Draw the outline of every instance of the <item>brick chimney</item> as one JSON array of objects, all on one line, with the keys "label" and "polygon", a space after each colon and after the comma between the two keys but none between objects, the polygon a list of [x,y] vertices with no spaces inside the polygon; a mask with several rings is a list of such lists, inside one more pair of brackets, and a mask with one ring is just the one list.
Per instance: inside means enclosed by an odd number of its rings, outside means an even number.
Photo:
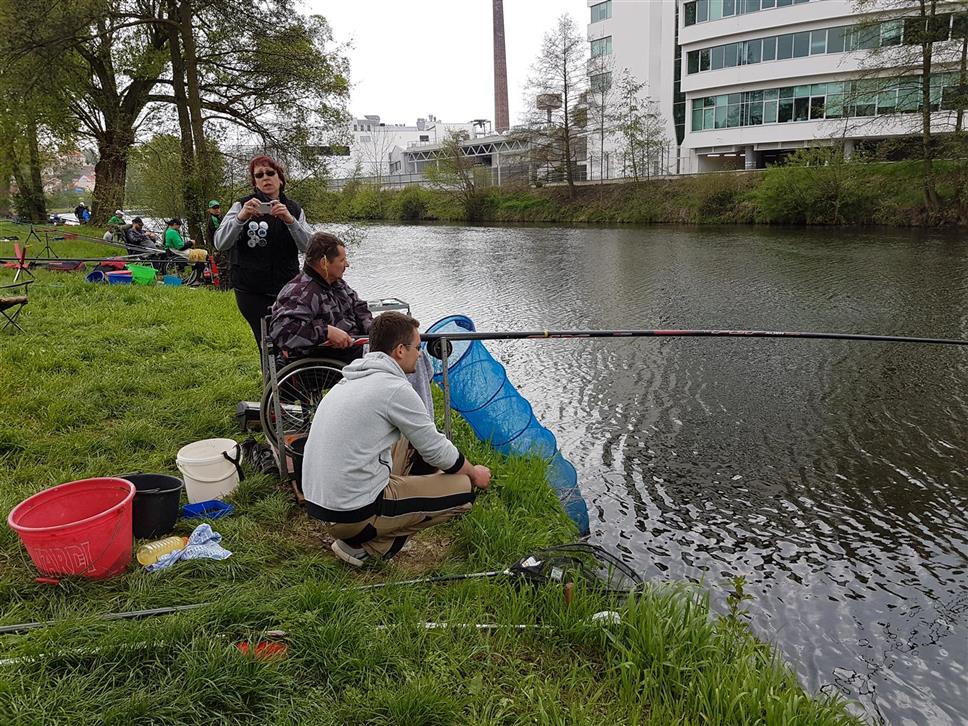
[{"label": "brick chimney", "polygon": [[509,130],[509,117],[506,56],[503,7],[503,0],[493,0],[493,37],[494,71],[495,121],[495,131],[500,132]]}]

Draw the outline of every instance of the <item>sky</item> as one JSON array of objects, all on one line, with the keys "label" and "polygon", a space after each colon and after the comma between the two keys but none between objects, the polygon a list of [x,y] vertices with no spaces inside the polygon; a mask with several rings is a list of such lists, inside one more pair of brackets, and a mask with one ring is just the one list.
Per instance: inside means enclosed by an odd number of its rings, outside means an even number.
[{"label": "sky", "polygon": [[[352,44],[348,51],[352,88],[349,109],[355,118],[374,113],[385,122],[413,125],[417,118],[432,114],[444,122],[465,122],[479,117],[494,120],[493,83],[492,0],[303,0],[304,10],[327,17],[337,42]],[[583,33],[589,20],[586,0],[504,0],[510,123],[519,121],[524,111],[524,85],[545,33],[550,30],[561,13],[570,13]]]}]

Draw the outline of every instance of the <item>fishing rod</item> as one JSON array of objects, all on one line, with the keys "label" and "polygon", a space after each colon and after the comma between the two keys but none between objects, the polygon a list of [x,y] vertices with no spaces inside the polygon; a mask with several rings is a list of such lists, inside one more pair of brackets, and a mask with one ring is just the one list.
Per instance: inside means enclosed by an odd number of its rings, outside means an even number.
[{"label": "fishing rod", "polygon": [[[652,337],[706,337],[847,340],[968,346],[968,339],[958,339],[869,334],[805,331],[734,330],[720,329],[654,329],[650,330],[557,330],[490,332],[456,332],[426,333],[421,335],[421,340],[428,342],[447,341],[550,339],[629,338]],[[436,346],[438,354],[440,345]]]},{"label": "fishing rod", "polygon": [[[112,257],[84,258],[76,257],[66,257],[53,259],[41,258],[27,258],[25,261],[38,266],[68,262],[101,262],[115,260],[125,260],[144,261],[152,255],[157,253],[147,253],[142,253],[127,255],[119,255]],[[18,258],[8,258],[0,257],[0,263],[7,262],[19,262]]]},{"label": "fishing rod", "polygon": [[[382,582],[341,588],[338,592],[348,592],[374,590],[395,586],[405,586],[417,584],[428,584],[513,575],[511,568],[506,570],[471,573],[461,575],[439,576],[406,580]],[[103,614],[97,617],[101,621],[135,620],[172,614],[212,606],[212,602],[199,603],[142,610]],[[0,635],[20,634],[36,629],[54,626],[60,621],[37,621],[10,625],[0,626]]]},{"label": "fishing rod", "polygon": [[[640,590],[644,583],[642,577],[626,563],[600,546],[585,541],[552,546],[529,554],[502,570],[485,571],[462,574],[433,576],[404,580],[394,580],[339,588],[339,593],[369,591],[398,586],[433,584],[502,577],[517,577],[519,581],[533,584],[551,582],[563,584],[566,588],[566,600],[570,601],[573,581],[580,576],[587,582],[596,584],[601,591],[610,595],[628,596]],[[99,616],[99,620],[108,621],[141,619],[188,611],[213,605],[212,601],[192,604],[106,614]],[[40,621],[0,626],[0,635],[20,634],[36,629],[56,625],[61,621]]]}]

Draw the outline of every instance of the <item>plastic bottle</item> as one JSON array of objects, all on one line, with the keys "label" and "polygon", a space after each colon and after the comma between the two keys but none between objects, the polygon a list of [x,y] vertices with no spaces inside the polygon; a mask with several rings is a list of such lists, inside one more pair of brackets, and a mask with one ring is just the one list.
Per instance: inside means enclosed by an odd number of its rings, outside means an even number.
[{"label": "plastic bottle", "polygon": [[189,538],[181,536],[171,536],[163,539],[148,543],[143,545],[138,548],[136,555],[138,562],[144,566],[150,565],[156,562],[163,556],[176,550],[183,549],[187,544]]}]

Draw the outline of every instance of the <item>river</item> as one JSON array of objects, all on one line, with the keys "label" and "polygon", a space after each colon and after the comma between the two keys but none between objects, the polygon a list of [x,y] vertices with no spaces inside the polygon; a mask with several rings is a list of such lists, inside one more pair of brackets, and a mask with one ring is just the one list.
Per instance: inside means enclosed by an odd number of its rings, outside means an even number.
[{"label": "river", "polygon": [[[492,342],[487,344],[577,469],[591,517],[592,540],[619,552],[652,580],[701,580],[722,612],[730,576],[744,575],[754,599],[748,606],[756,635],[776,644],[810,691],[840,691],[870,722],[960,724],[968,711],[968,400],[968,348],[865,342],[758,339],[645,339]],[[397,225],[368,227],[351,251],[347,281],[365,298],[396,296],[409,302],[423,329],[446,314],[467,314],[480,330],[670,328],[809,330],[968,338],[968,249],[959,233],[894,230],[730,228],[481,228]]]}]

